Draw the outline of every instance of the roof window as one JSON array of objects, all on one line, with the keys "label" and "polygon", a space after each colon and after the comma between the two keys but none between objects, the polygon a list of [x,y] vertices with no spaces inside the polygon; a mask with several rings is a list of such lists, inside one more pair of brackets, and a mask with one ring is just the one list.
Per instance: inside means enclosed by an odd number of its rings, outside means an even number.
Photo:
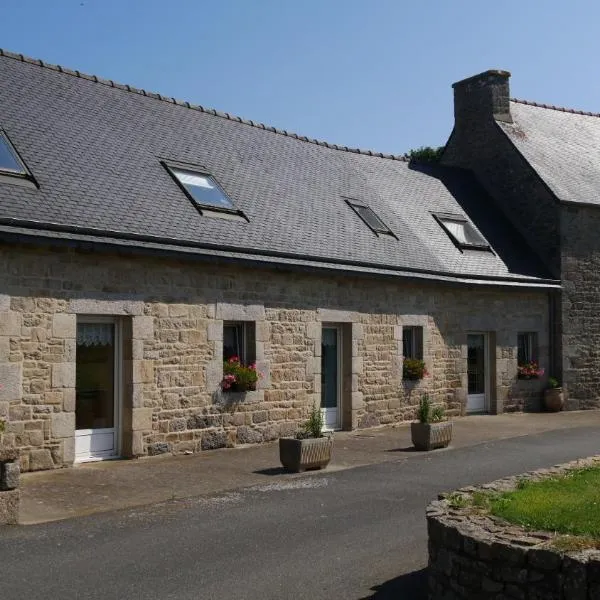
[{"label": "roof window", "polygon": [[202,206],[207,206],[220,208],[230,210],[234,210],[234,205],[212,176],[203,173],[175,168],[169,168],[176,179],[196,203]]},{"label": "roof window", "polygon": [[202,168],[162,161],[162,163],[169,173],[202,215],[238,220],[249,221],[242,211],[238,210],[226,193],[213,176],[209,174]]},{"label": "roof window", "polygon": [[8,138],[4,132],[0,129],[0,172],[21,176],[26,176],[28,172]]},{"label": "roof window", "polygon": [[371,208],[364,204],[351,199],[345,199],[348,204],[365,223],[376,235],[382,234],[396,237],[389,227],[385,224]]},{"label": "roof window", "polygon": [[473,249],[490,250],[490,245],[485,239],[473,226],[466,218],[460,215],[444,214],[433,214],[434,217],[442,227],[456,246],[460,249]]}]

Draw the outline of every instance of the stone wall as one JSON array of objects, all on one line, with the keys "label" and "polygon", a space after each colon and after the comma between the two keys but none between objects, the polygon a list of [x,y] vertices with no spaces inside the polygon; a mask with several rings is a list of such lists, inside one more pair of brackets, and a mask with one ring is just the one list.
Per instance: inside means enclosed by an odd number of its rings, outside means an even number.
[{"label": "stone wall", "polygon": [[549,532],[529,531],[475,509],[468,502],[476,491],[499,492],[514,490],[522,478],[538,480],[564,474],[570,470],[600,464],[599,456],[496,481],[483,486],[465,488],[431,503],[427,510],[429,545],[429,600],[464,600],[475,598],[561,600],[589,600],[600,598],[600,551],[593,549],[562,553],[552,547],[551,542],[555,535]]},{"label": "stone wall", "polygon": [[573,409],[596,408],[600,407],[600,240],[598,233],[600,224],[600,212],[597,208],[580,206],[563,206],[561,223],[563,251],[562,255],[563,287],[562,300],[563,322],[563,380],[568,394],[566,406]]},{"label": "stone wall", "polygon": [[[321,399],[321,330],[323,322],[342,325],[344,362],[342,412],[344,429],[398,422],[413,418],[421,393],[428,391],[434,402],[444,403],[453,415],[464,413],[467,387],[466,340],[467,331],[489,331],[493,361],[491,413],[523,407],[526,392],[516,380],[517,331],[538,331],[542,365],[548,361],[548,297],[546,292],[487,288],[262,270],[158,258],[110,255],[72,250],[42,250],[6,245],[0,249],[0,268],[5,275],[0,284],[0,419],[8,421],[0,443],[20,449],[22,470],[39,470],[74,463],[76,322],[81,316],[112,315],[118,317],[123,334],[122,454],[126,456],[186,452],[272,440],[295,431],[313,404]],[[264,375],[255,391],[240,395],[221,392],[223,321],[246,320],[255,323],[257,365]],[[424,357],[430,376],[418,383],[402,381],[402,325],[424,326]]]}]

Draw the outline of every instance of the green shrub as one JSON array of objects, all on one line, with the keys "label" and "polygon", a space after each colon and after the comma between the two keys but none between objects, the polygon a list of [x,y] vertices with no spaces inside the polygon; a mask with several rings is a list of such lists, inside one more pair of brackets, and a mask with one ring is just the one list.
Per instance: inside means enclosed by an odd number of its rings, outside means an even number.
[{"label": "green shrub", "polygon": [[443,421],[445,417],[445,412],[443,406],[432,406],[431,402],[428,395],[426,393],[421,397],[417,411],[417,417],[420,423],[430,423]]},{"label": "green shrub", "polygon": [[416,149],[411,149],[407,154],[408,159],[412,162],[421,163],[438,163],[440,160],[444,150],[444,146],[442,146],[435,148],[427,146],[423,146]]},{"label": "green shrub", "polygon": [[301,431],[297,435],[297,439],[316,438],[323,437],[323,431],[324,421],[321,408],[314,403],[308,418],[302,427]]}]

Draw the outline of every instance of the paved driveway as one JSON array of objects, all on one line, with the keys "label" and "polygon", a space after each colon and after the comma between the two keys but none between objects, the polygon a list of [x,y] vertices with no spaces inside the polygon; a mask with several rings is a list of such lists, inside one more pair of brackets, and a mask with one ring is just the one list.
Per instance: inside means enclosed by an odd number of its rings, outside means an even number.
[{"label": "paved driveway", "polygon": [[272,482],[220,494],[33,526],[6,528],[0,531],[0,595],[3,600],[60,598],[113,599],[303,599],[424,598],[426,555],[426,529],[423,511],[428,501],[441,491],[595,454],[599,451],[600,427],[582,426],[410,457],[400,449],[393,460],[383,463],[286,480],[274,476]]}]

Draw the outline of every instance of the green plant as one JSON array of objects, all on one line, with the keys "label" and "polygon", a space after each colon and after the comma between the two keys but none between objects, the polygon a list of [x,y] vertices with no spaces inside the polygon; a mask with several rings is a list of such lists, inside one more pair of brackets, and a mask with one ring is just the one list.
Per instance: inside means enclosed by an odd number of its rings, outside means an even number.
[{"label": "green plant", "polygon": [[408,159],[412,162],[425,163],[438,163],[440,160],[444,150],[444,146],[442,146],[435,148],[427,146],[423,146],[416,149],[411,149],[407,154]]},{"label": "green plant", "polygon": [[295,436],[299,439],[312,438],[318,438],[323,437],[323,431],[324,421],[322,412],[320,407],[315,403],[310,411],[308,419],[303,425],[301,431]]},{"label": "green plant", "polygon": [[469,502],[468,498],[463,494],[459,492],[454,492],[445,497],[450,507],[455,509],[464,508],[468,506]]},{"label": "green plant", "polygon": [[430,423],[431,403],[427,394],[426,394],[421,397],[417,411],[417,419],[422,423]]},{"label": "green plant", "polygon": [[221,387],[224,391],[239,392],[243,392],[256,389],[256,384],[260,376],[254,363],[247,366],[242,364],[237,356],[233,356],[223,363],[223,379],[221,383]]},{"label": "green plant", "polygon": [[431,409],[430,417],[432,422],[439,422],[444,420],[445,414],[444,408],[441,406],[436,406]]},{"label": "green plant", "polygon": [[428,395],[426,393],[421,397],[417,411],[417,419],[422,423],[430,423],[443,421],[445,417],[445,412],[443,406],[433,406]]},{"label": "green plant", "polygon": [[560,383],[557,378],[551,376],[551,377],[548,378],[548,387],[551,389],[556,389],[560,387]]},{"label": "green plant", "polygon": [[0,420],[0,433],[4,432],[5,430],[5,421],[1,419]]},{"label": "green plant", "polygon": [[403,361],[403,378],[409,380],[420,380],[428,374],[425,367],[425,363],[422,359],[406,358]]}]

